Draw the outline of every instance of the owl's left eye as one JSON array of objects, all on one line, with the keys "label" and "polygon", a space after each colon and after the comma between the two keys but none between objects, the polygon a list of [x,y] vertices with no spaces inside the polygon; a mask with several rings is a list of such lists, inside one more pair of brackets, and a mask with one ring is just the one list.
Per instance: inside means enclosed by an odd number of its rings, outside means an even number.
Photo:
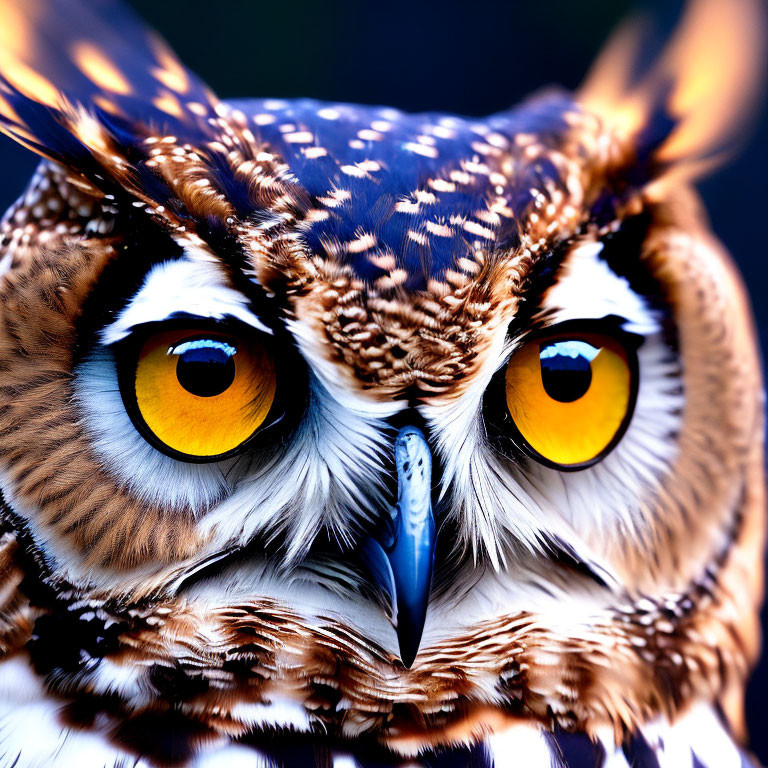
[{"label": "owl's left eye", "polygon": [[166,454],[185,461],[212,461],[234,454],[266,425],[276,399],[277,378],[274,358],[265,344],[255,339],[216,330],[188,328],[175,328],[150,334],[131,347],[121,368],[120,384],[124,402],[135,426],[150,443]]},{"label": "owl's left eye", "polygon": [[504,398],[514,442],[543,464],[566,470],[582,469],[601,459],[616,445],[631,418],[637,390],[637,361],[634,349],[619,338],[606,334],[560,330],[529,340],[511,356],[504,373]]}]

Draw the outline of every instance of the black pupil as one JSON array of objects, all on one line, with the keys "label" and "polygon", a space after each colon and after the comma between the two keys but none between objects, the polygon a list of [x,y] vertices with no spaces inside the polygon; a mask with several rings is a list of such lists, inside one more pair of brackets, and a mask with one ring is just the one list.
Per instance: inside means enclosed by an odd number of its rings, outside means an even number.
[{"label": "black pupil", "polygon": [[[546,393],[554,400],[565,403],[576,401],[588,392],[592,379],[591,361],[598,351],[583,342],[556,342],[540,345],[540,358],[542,382]],[[587,354],[590,349],[594,354]]]},{"label": "black pupil", "polygon": [[178,380],[182,387],[192,394],[202,397],[209,397],[221,394],[232,384],[235,376],[235,366],[234,357],[227,349],[225,345],[214,342],[207,344],[203,342],[185,350],[178,355],[176,371]]}]

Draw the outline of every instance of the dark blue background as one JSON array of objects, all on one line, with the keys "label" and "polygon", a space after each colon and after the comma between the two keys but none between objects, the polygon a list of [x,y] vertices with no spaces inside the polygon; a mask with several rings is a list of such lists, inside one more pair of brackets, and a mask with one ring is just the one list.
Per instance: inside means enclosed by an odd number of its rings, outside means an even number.
[{"label": "dark blue background", "polygon": [[[308,96],[322,99],[391,105],[412,111],[439,110],[479,116],[506,108],[538,88],[552,84],[576,88],[612,28],[638,5],[624,0],[547,0],[521,3],[510,0],[448,0],[429,2],[414,0],[347,0],[258,2],[254,0],[132,0],[132,5],[170,41],[187,65],[203,77],[221,97],[271,96],[278,97]],[[699,184],[716,232],[728,246],[746,278],[763,344],[768,338],[768,305],[764,298],[768,284],[768,196],[766,189],[768,166],[768,123],[764,109],[741,153],[729,165]],[[0,208],[4,208],[20,193],[36,162],[29,153],[0,138]],[[763,662],[753,680],[748,701],[753,749],[768,764],[768,732],[764,691],[768,682],[768,663]],[[668,29],[679,11],[678,1],[651,0],[638,7],[652,10]]]}]

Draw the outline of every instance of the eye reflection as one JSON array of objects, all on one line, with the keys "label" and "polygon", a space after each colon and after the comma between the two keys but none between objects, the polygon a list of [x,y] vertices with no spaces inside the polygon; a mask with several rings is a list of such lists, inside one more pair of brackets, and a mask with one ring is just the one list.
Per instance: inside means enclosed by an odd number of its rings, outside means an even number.
[{"label": "eye reflection", "polygon": [[600,350],[583,341],[568,340],[542,344],[540,348],[540,359],[542,382],[546,393],[555,400],[565,403],[574,402],[586,394],[591,384],[592,378],[591,362],[598,354]]},{"label": "eye reflection", "polygon": [[215,339],[199,339],[185,342],[170,348],[168,354],[177,355],[176,375],[179,382],[184,389],[192,394],[202,397],[211,397],[221,394],[229,388],[234,380],[236,371],[235,362],[236,348],[229,344]]}]

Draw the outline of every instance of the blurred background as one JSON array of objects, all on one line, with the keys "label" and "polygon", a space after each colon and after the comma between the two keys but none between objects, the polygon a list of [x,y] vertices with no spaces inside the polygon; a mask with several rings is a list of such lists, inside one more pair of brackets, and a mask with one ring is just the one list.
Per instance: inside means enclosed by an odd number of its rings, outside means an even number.
[{"label": "blurred background", "polygon": [[[677,0],[548,0],[517,2],[510,0],[293,0],[289,3],[252,0],[131,0],[131,5],[165,36],[186,64],[204,78],[220,97],[311,97],[329,100],[391,105],[410,111],[435,110],[481,116],[506,108],[535,90],[553,84],[575,89],[615,24],[637,10],[657,19],[661,32],[671,29],[682,7]],[[715,231],[734,256],[744,276],[752,299],[764,351],[768,338],[768,211],[768,120],[764,107],[739,152],[729,164],[699,183]],[[36,164],[34,156],[0,136],[0,209],[5,209],[21,191]],[[764,657],[750,688],[748,705],[753,751],[768,765],[768,660]]]}]

